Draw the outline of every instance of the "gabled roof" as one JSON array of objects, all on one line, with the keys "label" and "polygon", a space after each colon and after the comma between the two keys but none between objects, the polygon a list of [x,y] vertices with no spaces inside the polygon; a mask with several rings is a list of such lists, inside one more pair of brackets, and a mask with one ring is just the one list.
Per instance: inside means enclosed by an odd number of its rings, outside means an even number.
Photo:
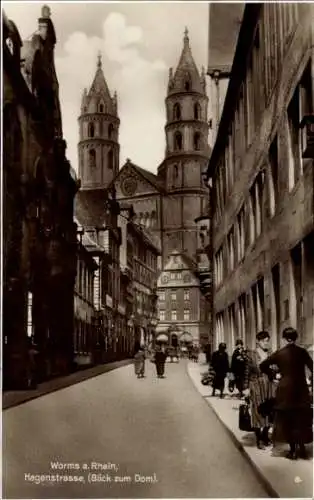
[{"label": "gabled roof", "polygon": [[133,170],[141,177],[147,182],[160,192],[165,192],[164,185],[163,187],[163,183],[158,177],[158,176],[149,171],[138,166],[134,164],[131,160],[127,159],[124,165],[122,166],[117,175],[110,184],[109,187],[115,183],[123,173],[123,172],[126,168],[130,168]]},{"label": "gabled roof", "polygon": [[[167,262],[168,263],[172,257],[177,256],[181,258],[182,262],[186,265],[186,269],[188,269],[196,273],[197,271],[197,265],[193,260],[192,258],[191,258],[186,254],[177,250],[173,250],[169,255],[167,259]],[[167,270],[167,263],[163,270]]]}]

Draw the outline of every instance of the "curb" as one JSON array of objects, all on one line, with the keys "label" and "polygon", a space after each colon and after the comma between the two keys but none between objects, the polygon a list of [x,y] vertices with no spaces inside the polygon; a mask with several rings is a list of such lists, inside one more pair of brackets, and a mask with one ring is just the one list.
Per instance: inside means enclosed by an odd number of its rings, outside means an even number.
[{"label": "curb", "polygon": [[280,496],[262,472],[249,455],[245,449],[245,448],[232,431],[225,423],[220,416],[208,399],[208,396],[203,396],[200,392],[193,380],[190,374],[189,368],[189,364],[187,362],[187,369],[188,375],[191,380],[193,384],[200,394],[202,398],[206,403],[212,410],[216,417],[223,426],[229,435],[236,447],[247,460],[251,466],[256,476],[259,481],[263,486],[265,490],[268,494],[270,498],[280,498]]},{"label": "curb", "polygon": [[[37,389],[26,391],[8,391],[2,393],[2,411],[15,407],[30,401],[77,384],[96,377],[122,367],[127,366],[132,363],[132,360],[127,359],[97,366],[69,374],[64,377],[59,377],[43,383],[48,385],[45,387],[38,387]],[[14,396],[13,392],[20,392]]]}]

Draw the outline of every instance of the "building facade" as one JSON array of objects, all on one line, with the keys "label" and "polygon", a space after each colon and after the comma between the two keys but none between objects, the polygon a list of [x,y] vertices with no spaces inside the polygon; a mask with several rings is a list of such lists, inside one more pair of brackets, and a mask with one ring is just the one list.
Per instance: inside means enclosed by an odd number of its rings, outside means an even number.
[{"label": "building facade", "polygon": [[127,286],[127,300],[130,307],[128,317],[129,324],[132,328],[134,342],[148,346],[152,344],[155,337],[155,329],[158,321],[157,308],[157,266],[160,250],[156,247],[147,234],[134,220],[135,213],[132,206],[125,204],[121,206],[121,215],[120,222],[122,229],[122,235],[121,256],[120,265],[124,275]]},{"label": "building facade", "polygon": [[170,256],[166,265],[159,276],[157,285],[159,321],[156,329],[157,337],[157,341],[160,334],[168,336],[169,345],[176,347],[181,342],[190,342],[198,345],[208,343],[208,325],[206,311],[206,298],[201,294],[197,266],[187,258],[184,254],[174,251]]},{"label": "building facade", "polygon": [[35,342],[38,353],[37,380],[43,380],[52,376],[70,372],[73,364],[73,329],[74,287],[76,268],[76,226],[73,220],[73,200],[78,187],[75,176],[65,155],[66,144],[63,138],[57,79],[54,63],[54,52],[56,37],[49,8],[43,6],[37,30],[28,41],[23,43],[13,22],[3,16],[3,141],[3,206],[4,210],[3,267],[3,322],[4,388],[27,388],[30,379],[29,366],[29,345]]},{"label": "building facade", "polygon": [[94,283],[95,273],[98,268],[95,260],[83,243],[84,233],[82,231],[78,232],[77,255],[77,268],[75,285],[74,304],[74,352],[75,356],[74,360],[77,366],[92,365],[97,359],[97,349],[99,342],[94,303]]},{"label": "building facade", "polygon": [[314,10],[312,4],[263,4],[246,6],[235,54],[229,85],[217,137],[209,163],[208,178],[213,187],[214,233],[213,246],[215,273],[214,304],[216,324],[215,333],[216,344],[224,340],[231,351],[236,338],[242,338],[248,347],[254,346],[256,332],[264,328],[270,331],[274,350],[279,346],[282,329],[287,326],[297,327],[302,345],[312,344],[314,327],[314,285],[313,132],[313,32]]}]

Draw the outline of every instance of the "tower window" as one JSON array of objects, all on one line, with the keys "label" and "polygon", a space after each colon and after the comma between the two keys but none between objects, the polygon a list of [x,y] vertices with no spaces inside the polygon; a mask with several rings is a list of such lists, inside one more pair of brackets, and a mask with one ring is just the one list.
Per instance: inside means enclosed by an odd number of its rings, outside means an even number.
[{"label": "tower window", "polygon": [[108,167],[109,169],[113,169],[114,158],[113,157],[113,152],[111,149],[108,153]]},{"label": "tower window", "polygon": [[88,128],[88,133],[89,137],[93,138],[95,133],[94,123],[93,125],[93,123],[89,123]]},{"label": "tower window", "polygon": [[113,129],[114,131],[113,126],[111,123],[110,123],[108,127],[108,138],[111,139],[113,135]]},{"label": "tower window", "polygon": [[175,141],[174,148],[176,151],[181,150],[182,150],[183,141],[182,134],[180,132],[176,132],[175,135]]},{"label": "tower window", "polygon": [[89,164],[90,168],[94,169],[96,166],[96,153],[95,149],[90,149],[89,152]]},{"label": "tower window", "polygon": [[198,132],[197,131],[194,135],[194,150],[200,150],[200,133]]},{"label": "tower window", "polygon": [[174,119],[177,120],[181,120],[181,109],[180,104],[176,103],[174,106]]},{"label": "tower window", "polygon": [[100,104],[99,109],[100,113],[103,113],[104,112],[104,108],[103,104]]},{"label": "tower window", "polygon": [[199,120],[201,115],[201,109],[199,103],[195,103],[194,106],[194,119]]}]

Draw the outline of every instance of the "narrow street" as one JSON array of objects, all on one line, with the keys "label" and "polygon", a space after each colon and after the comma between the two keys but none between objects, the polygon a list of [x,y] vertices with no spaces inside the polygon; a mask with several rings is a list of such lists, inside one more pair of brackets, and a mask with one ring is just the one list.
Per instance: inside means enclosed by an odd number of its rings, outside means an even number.
[{"label": "narrow street", "polygon": [[[185,360],[177,364],[166,364],[166,379],[156,379],[153,363],[146,362],[146,378],[139,380],[135,378],[132,364],[7,410],[3,414],[3,498],[163,498],[184,497],[259,498],[268,496],[257,480],[250,466],[237,449],[222,425],[194,387],[187,373]],[[82,482],[57,482],[49,479],[41,484],[35,484],[33,475],[50,475],[84,476]],[[50,462],[58,462],[64,467],[68,463],[68,469],[53,470]],[[139,476],[152,476],[153,483],[150,479],[143,482]],[[88,482],[94,472],[96,482]],[[103,464],[102,471],[97,464]]]}]

